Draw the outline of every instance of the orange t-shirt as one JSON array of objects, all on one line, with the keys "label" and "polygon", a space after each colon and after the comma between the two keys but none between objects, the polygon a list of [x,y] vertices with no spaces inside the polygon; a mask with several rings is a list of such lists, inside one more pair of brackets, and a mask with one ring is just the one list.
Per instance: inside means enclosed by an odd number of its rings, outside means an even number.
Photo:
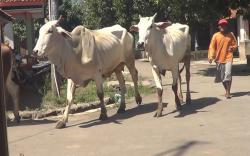
[{"label": "orange t-shirt", "polygon": [[233,49],[231,50],[234,51],[237,49],[237,42],[235,36],[231,33],[223,34],[220,32],[218,32],[214,34],[211,41],[208,52],[208,59],[214,59],[215,61],[216,62],[221,63],[225,63],[233,60],[233,54],[229,49],[230,45]]}]

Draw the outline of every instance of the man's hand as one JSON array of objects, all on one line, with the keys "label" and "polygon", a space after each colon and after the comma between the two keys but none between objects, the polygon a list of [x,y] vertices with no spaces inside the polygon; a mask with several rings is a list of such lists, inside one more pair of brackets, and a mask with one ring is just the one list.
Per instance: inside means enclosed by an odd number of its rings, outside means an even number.
[{"label": "man's hand", "polygon": [[234,50],[233,46],[229,46],[228,50],[229,52],[233,52]]},{"label": "man's hand", "polygon": [[213,59],[208,59],[208,62],[211,64],[213,61]]}]

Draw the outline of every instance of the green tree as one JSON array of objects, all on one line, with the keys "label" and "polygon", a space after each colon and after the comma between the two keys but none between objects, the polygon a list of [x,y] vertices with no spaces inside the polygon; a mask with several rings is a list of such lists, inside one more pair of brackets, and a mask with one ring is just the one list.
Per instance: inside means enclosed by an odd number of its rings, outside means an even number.
[{"label": "green tree", "polygon": [[79,25],[83,24],[84,18],[84,10],[82,8],[82,4],[75,3],[71,1],[67,0],[63,0],[61,3],[61,5],[59,7],[59,15],[62,15],[64,19],[61,24],[61,26],[65,29],[69,31],[71,31],[78,25]]},{"label": "green tree", "polygon": [[117,23],[123,26],[128,29],[132,25],[132,21],[133,21],[135,16],[134,7],[134,0],[114,0],[113,2],[116,19],[117,19]]},{"label": "green tree", "polygon": [[84,25],[85,25],[90,28],[100,28],[113,25],[116,23],[115,10],[113,7],[113,1],[111,0],[94,0],[96,1],[90,0],[86,0],[83,5],[84,11],[86,16],[84,18]]}]

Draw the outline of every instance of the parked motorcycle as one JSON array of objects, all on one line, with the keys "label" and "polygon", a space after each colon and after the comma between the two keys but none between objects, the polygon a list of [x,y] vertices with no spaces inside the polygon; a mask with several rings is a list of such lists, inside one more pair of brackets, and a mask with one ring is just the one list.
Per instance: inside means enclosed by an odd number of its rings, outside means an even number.
[{"label": "parked motorcycle", "polygon": [[32,85],[37,89],[39,89],[40,86],[43,85],[45,78],[46,75],[50,73],[51,65],[52,64],[48,61],[39,61],[31,66],[31,69],[26,69],[21,65],[24,64],[23,59],[20,55],[16,55],[14,61],[15,59],[13,66],[14,77],[14,81],[18,83],[20,85]]}]

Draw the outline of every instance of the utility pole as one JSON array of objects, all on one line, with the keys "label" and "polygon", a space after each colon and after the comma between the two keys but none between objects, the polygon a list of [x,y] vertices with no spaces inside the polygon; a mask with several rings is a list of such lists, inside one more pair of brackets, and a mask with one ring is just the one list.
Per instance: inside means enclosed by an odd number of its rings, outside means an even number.
[{"label": "utility pole", "polygon": [[58,16],[58,3],[59,5],[58,1],[60,0],[50,0],[48,1],[49,3],[49,18],[50,22],[52,20],[57,20]]},{"label": "utility pole", "polygon": [[[60,97],[60,92],[58,84],[58,78],[59,76],[57,72],[56,71],[55,65],[53,64],[51,64],[51,87],[53,95],[56,96]],[[59,19],[58,18],[58,14],[59,0],[50,0],[48,1],[49,11],[49,19],[50,21],[55,20]]]}]

